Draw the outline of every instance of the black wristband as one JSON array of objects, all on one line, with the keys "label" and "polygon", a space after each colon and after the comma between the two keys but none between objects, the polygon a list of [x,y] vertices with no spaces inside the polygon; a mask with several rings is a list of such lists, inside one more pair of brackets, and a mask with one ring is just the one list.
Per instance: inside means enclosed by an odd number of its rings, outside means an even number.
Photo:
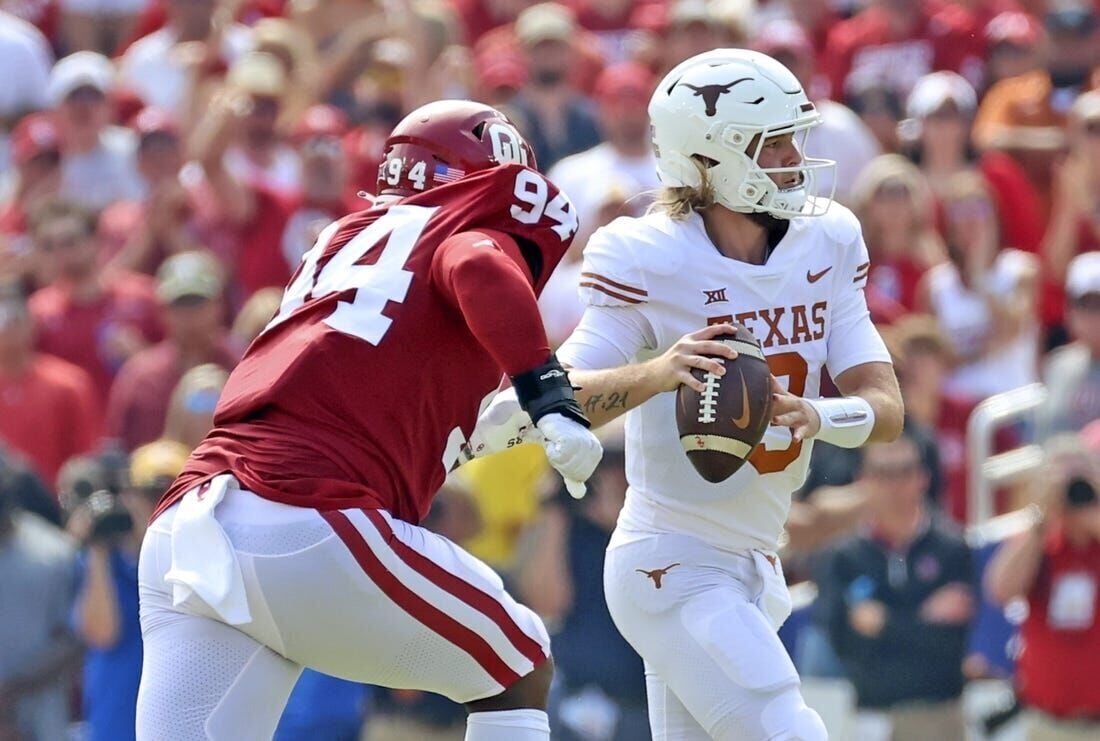
[{"label": "black wristband", "polygon": [[521,408],[528,413],[535,424],[543,417],[552,413],[560,414],[586,427],[591,427],[574,395],[574,389],[569,381],[567,372],[552,353],[547,362],[530,370],[511,377]]}]

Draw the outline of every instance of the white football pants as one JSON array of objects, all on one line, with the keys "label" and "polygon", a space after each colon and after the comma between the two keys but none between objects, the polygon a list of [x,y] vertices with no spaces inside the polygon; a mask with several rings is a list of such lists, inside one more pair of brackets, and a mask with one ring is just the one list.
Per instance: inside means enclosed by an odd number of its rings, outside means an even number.
[{"label": "white football pants", "polygon": [[[139,576],[144,662],[138,701],[137,734],[138,741],[186,741],[271,739],[288,697],[303,667],[364,683],[437,692],[462,703],[495,696],[543,662],[549,654],[549,640],[540,618],[508,596],[499,577],[488,567],[445,538],[375,510],[317,511],[274,503],[237,488],[234,480],[209,510],[216,521],[213,531],[193,496],[168,510],[151,524],[141,550]],[[200,523],[199,536],[213,535],[200,552],[187,554],[187,543],[172,543],[188,518]],[[165,578],[171,569],[173,577],[190,574],[196,590],[185,594]],[[498,714],[509,723],[530,723],[523,713],[542,715],[537,710]],[[216,601],[208,596],[227,583],[241,592]],[[218,536],[226,543],[222,556],[201,557],[218,551]]]},{"label": "white football pants", "polygon": [[764,582],[758,564],[782,574],[778,566],[748,553],[722,552],[691,536],[662,534],[618,544],[614,537],[605,562],[605,590],[609,610],[620,632],[645,660],[650,722],[654,741],[822,741],[828,737],[821,718],[803,702],[798,675],[773,626],[757,603],[763,604]]}]

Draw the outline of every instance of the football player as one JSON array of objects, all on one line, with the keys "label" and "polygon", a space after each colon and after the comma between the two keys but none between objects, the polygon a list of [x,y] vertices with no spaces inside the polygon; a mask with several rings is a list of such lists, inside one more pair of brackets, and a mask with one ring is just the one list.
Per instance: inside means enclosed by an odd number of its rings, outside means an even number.
[{"label": "football player", "polygon": [[469,707],[469,741],[532,741],[550,738],[545,703],[552,667],[546,630],[535,613],[513,601],[494,572],[455,544],[418,526],[448,471],[460,462],[474,423],[507,374],[553,465],[579,491],[602,453],[562,367],[550,352],[535,299],[572,239],[578,224],[569,201],[537,171],[530,148],[507,118],[490,107],[466,101],[442,101],[419,108],[398,124],[387,142],[374,205],[329,225],[304,257],[274,317],[229,377],[215,415],[215,425],[157,508],[141,553],[139,574],[144,661],[136,721],[138,739],[270,739],[302,667],[366,683],[439,692]]},{"label": "football player", "polygon": [[[889,356],[869,316],[863,294],[869,263],[859,224],[849,210],[816,193],[816,176],[836,163],[804,157],[805,136],[821,119],[796,78],[781,64],[761,53],[718,49],[688,60],[669,72],[653,94],[649,108],[663,188],[650,212],[642,218],[621,218],[594,233],[586,247],[580,289],[587,306],[580,325],[559,350],[590,419],[596,426],[625,411],[628,494],[605,560],[605,591],[616,626],[646,661],[650,719],[654,740],[816,741],[827,737],[822,720],[803,702],[796,670],[776,634],[791,608],[776,550],[793,492],[803,483],[815,438],[848,448],[899,435],[903,409]],[[760,341],[772,372],[773,418],[763,441],[735,475],[720,484],[709,484],[696,473],[681,448],[675,417],[675,391],[682,383],[703,390],[691,369],[725,373],[715,356],[735,357],[716,337],[733,332],[733,320],[747,326]],[[519,406],[504,397],[486,412],[485,420],[515,425]],[[844,397],[819,398],[822,368],[827,367]],[[481,429],[491,447],[508,434]]]}]

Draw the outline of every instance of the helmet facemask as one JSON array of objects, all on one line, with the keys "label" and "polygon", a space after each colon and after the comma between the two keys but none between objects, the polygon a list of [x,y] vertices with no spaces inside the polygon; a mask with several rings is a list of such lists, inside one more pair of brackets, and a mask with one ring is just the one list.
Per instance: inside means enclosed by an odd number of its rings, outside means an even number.
[{"label": "helmet facemask", "polygon": [[[729,151],[729,155],[709,168],[709,178],[714,188],[717,202],[731,210],[744,213],[763,212],[778,218],[791,218],[799,216],[819,216],[826,212],[835,189],[835,178],[830,178],[832,185],[828,193],[819,193],[818,174],[824,170],[834,171],[836,164],[833,160],[805,156],[806,144],[810,130],[821,122],[817,115],[798,122],[775,127],[753,128],[722,122],[716,123],[706,137]],[[768,139],[793,133],[793,143],[800,156],[800,162],[794,166],[762,167],[758,161]],[[797,183],[783,188],[776,180],[793,173],[800,177]]]}]

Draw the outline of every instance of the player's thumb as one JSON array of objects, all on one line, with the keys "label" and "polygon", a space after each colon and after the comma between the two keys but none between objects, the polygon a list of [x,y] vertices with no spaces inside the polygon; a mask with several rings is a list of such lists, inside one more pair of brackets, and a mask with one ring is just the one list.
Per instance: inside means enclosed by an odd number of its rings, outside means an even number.
[{"label": "player's thumb", "polygon": [[582,499],[586,494],[586,486],[585,482],[567,478],[564,479],[566,488],[571,497],[575,499]]}]

